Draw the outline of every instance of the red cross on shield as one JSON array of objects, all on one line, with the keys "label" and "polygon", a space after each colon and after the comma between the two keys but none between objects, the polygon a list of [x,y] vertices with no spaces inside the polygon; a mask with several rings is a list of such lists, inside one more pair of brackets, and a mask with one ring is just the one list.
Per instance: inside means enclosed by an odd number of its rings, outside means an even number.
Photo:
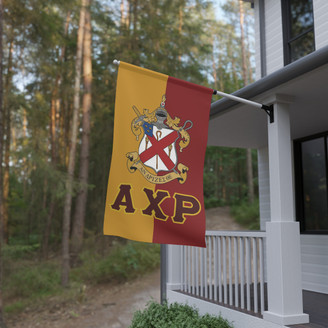
[{"label": "red cross on shield", "polygon": [[166,128],[162,128],[160,129],[153,125],[152,126],[152,133],[145,133],[139,145],[139,156],[143,164],[155,170],[156,173],[160,171],[170,171],[174,169],[178,162],[177,154],[176,150],[175,143],[179,137],[179,133],[174,130]]}]

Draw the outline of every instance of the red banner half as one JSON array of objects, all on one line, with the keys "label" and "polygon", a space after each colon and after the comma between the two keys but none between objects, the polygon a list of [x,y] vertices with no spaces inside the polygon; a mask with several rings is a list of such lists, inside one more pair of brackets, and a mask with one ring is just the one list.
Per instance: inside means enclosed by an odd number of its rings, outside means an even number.
[{"label": "red banner half", "polygon": [[[177,117],[180,119],[180,125],[186,128],[190,138],[188,146],[180,151],[178,144],[177,149],[179,161],[188,168],[186,181],[182,184],[176,179],[166,184],[165,188],[174,198],[165,199],[161,205],[162,211],[171,215],[166,221],[162,220],[155,220],[154,226],[153,243],[182,244],[205,247],[205,235],[206,223],[203,196],[203,172],[204,162],[207,140],[210,105],[212,97],[212,90],[204,87],[193,84],[169,76],[166,89],[166,109],[172,118]],[[161,190],[164,186],[157,185],[155,190]],[[199,211],[196,210],[199,203]]]}]

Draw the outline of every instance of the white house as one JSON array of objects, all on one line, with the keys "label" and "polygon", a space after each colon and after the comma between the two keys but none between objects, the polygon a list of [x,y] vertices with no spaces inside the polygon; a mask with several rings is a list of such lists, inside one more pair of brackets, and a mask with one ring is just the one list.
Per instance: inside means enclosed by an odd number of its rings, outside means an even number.
[{"label": "white house", "polygon": [[166,291],[169,302],[185,302],[195,305],[204,313],[221,314],[234,323],[235,327],[328,327],[328,100],[328,0],[254,0],[256,31],[256,82],[236,91],[234,95],[254,101],[273,106],[273,123],[265,111],[225,99],[213,103],[211,109],[208,145],[258,149],[261,232],[207,231],[207,249],[189,247],[169,246],[166,251]]}]

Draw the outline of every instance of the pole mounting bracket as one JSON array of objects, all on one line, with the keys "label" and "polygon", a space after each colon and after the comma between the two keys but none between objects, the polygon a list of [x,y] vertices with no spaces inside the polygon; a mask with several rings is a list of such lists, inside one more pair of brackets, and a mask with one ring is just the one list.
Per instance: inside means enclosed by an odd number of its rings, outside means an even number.
[{"label": "pole mounting bracket", "polygon": [[262,105],[262,107],[261,108],[266,112],[270,119],[270,123],[273,123],[274,121],[274,113],[273,104],[271,105]]}]

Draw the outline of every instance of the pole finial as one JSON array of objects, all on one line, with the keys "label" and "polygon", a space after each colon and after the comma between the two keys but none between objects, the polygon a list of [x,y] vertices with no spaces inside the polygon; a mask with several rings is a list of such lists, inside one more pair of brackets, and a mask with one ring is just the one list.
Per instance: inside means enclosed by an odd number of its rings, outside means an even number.
[{"label": "pole finial", "polygon": [[117,65],[118,67],[120,63],[121,62],[115,59],[113,60],[113,64]]}]

